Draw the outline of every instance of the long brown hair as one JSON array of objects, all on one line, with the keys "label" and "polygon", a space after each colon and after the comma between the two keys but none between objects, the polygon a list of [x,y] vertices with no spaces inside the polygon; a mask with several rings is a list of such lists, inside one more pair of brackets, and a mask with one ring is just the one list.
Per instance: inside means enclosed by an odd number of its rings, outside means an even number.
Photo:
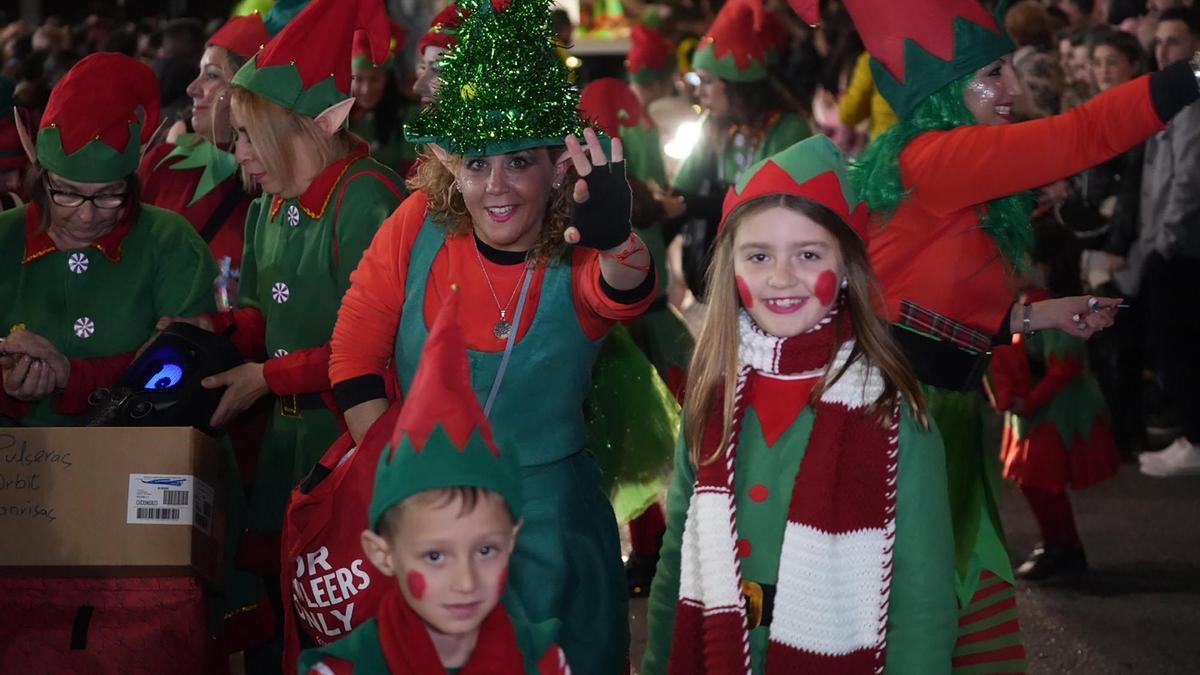
[{"label": "long brown hair", "polygon": [[[696,464],[713,462],[718,456],[700,457],[708,417],[719,408],[722,419],[722,438],[729,434],[734,416],[734,396],[739,367],[738,360],[739,341],[738,318],[740,304],[735,285],[733,242],[740,225],[747,217],[772,207],[788,208],[811,219],[833,235],[840,251],[849,287],[841,291],[842,311],[848,311],[856,342],[846,366],[861,358],[881,370],[885,383],[883,394],[871,405],[870,412],[879,416],[881,424],[888,418],[898,398],[902,395],[924,427],[927,423],[925,405],[919,384],[900,349],[892,340],[887,323],[880,313],[883,302],[881,291],[871,268],[864,243],[838,215],[818,202],[793,195],[773,194],[749,201],[735,210],[716,240],[713,258],[707,277],[707,314],[693,353],[687,386],[688,396],[684,404],[685,436],[692,462]],[[832,372],[832,354],[830,364],[810,397],[815,400],[844,374],[845,368]]]},{"label": "long brown hair", "polygon": [[[463,164],[462,156],[453,155],[444,163],[431,153],[423,152],[415,176],[407,182],[412,191],[423,191],[426,195],[428,212],[438,224],[446,228],[449,235],[463,235],[472,231],[473,224],[461,192],[456,187],[456,170]],[[571,194],[577,176],[572,167],[558,188],[552,188],[543,220],[543,229],[531,253],[538,266],[551,265],[565,260],[568,250],[563,236],[571,220],[572,201]],[[556,156],[555,148],[548,148],[549,157]]]}]

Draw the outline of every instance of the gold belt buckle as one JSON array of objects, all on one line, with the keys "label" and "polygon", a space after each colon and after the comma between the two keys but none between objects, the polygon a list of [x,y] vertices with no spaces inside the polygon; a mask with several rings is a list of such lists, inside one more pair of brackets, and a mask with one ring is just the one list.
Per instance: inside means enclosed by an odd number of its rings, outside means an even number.
[{"label": "gold belt buckle", "polygon": [[282,416],[297,418],[301,417],[301,413],[297,395],[287,395],[280,397],[281,410]]},{"label": "gold belt buckle", "polygon": [[760,584],[747,580],[743,580],[741,588],[742,594],[746,601],[747,620],[749,629],[755,629],[761,625],[764,599],[763,590]]}]

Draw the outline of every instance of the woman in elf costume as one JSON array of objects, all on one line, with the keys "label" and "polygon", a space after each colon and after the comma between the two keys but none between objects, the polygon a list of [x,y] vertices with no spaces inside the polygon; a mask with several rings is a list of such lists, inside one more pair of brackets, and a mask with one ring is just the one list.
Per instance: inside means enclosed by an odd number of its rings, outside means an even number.
[{"label": "woman in elf costume", "polygon": [[763,7],[763,0],[731,0],[721,8],[711,28],[701,40],[691,62],[700,80],[699,97],[706,119],[700,142],[680,168],[672,186],[677,196],[662,199],[667,217],[685,224],[685,277],[694,294],[702,298],[708,255],[722,211],[721,206],[727,189],[738,182],[749,167],[811,135],[809,122],[781,106],[782,89],[773,85],[772,71],[786,42],[786,30],[779,18]]},{"label": "woman in elf costume", "polygon": [[465,17],[464,11],[456,4],[451,2],[434,17],[429,28],[417,45],[417,64],[415,70],[414,93],[419,97],[422,107],[431,104],[436,96],[437,89],[440,85],[441,66],[439,62],[443,54],[458,42],[458,32]]},{"label": "woman in elf costume", "polygon": [[133,352],[153,334],[157,318],[165,314],[193,314],[213,309],[212,285],[217,270],[204,243],[181,216],[140,203],[137,170],[142,144],[156,128],[160,97],[153,72],[141,62],[120,54],[100,52],[79,61],[56,86],[48,102],[34,146],[25,137],[27,151],[34,162],[31,203],[0,213],[0,326],[7,339],[0,343],[4,390],[0,395],[0,425],[67,426],[78,424],[93,390],[112,384],[132,361]]},{"label": "woman in elf costume", "polygon": [[[532,621],[562,620],[559,641],[577,673],[611,674],[625,669],[628,641],[625,589],[614,513],[601,489],[595,459],[585,448],[583,404],[602,339],[614,322],[638,317],[654,298],[650,255],[629,224],[630,197],[619,142],[613,140],[611,164],[594,131],[584,131],[577,111],[578,97],[553,49],[547,0],[518,0],[502,5],[473,0],[459,4],[469,15],[460,29],[458,45],[443,57],[438,97],[406,128],[410,140],[432,144],[437,156],[423,161],[412,184],[417,190],[386,222],[359,267],[341,309],[332,344],[331,375],[352,436],[358,441],[387,408],[384,381],[393,367],[404,391],[410,386],[429,324],[452,287],[462,288],[464,327],[471,360],[473,387],[498,435],[518,449],[526,500],[525,521],[509,579]],[[567,158],[580,178],[568,177]],[[577,138],[587,138],[587,156]]]},{"label": "woman in elf costume", "polygon": [[256,186],[250,193],[242,186],[237,161],[232,153],[233,133],[229,113],[229,84],[235,72],[270,39],[258,13],[231,19],[209,39],[200,63],[200,72],[187,89],[192,101],[191,125],[195,132],[181,136],[173,143],[163,143],[147,152],[139,169],[143,184],[143,199],[147,202],[183,215],[208,243],[215,259],[222,264],[227,257],[230,276],[235,276],[241,265],[247,212],[257,193]]},{"label": "woman in elf costume", "polygon": [[[995,347],[990,371],[990,388],[996,408],[1007,413],[1001,453],[1004,477],[1017,483],[1035,515],[1042,534],[1042,542],[1016,571],[1017,577],[1037,581],[1057,574],[1084,571],[1087,563],[1066,489],[1080,490],[1113,477],[1121,465],[1118,449],[1111,431],[1107,407],[1097,381],[1088,368],[1086,342],[1060,331],[1053,330],[1013,336],[1013,344]],[[1025,303],[1080,293],[1080,247],[1073,233],[1057,223],[1035,225],[1036,243],[1031,255],[1038,282],[1024,290]]]},{"label": "woman in elf costume", "polygon": [[395,50],[404,40],[404,30],[392,20],[391,27],[392,35],[386,60],[381,65],[372,62],[370,44],[365,33],[356,33],[354,40],[351,93],[356,100],[350,116],[350,131],[369,143],[372,158],[402,175],[406,175],[417,158],[415,147],[404,139],[403,126],[406,117],[417,110],[402,93],[396,78],[395,65]]},{"label": "woman in elf costume", "polygon": [[826,136],[800,143],[752,168],[727,197],[710,275],[708,311],[690,371],[684,423],[668,498],[668,527],[648,609],[648,644],[642,671],[646,675],[724,673],[948,673],[956,615],[952,578],[952,538],[940,437],[928,425],[921,391],[877,311],[877,287],[867,260],[867,211],[846,180],[842,155]]},{"label": "woman in elf costume", "polygon": [[233,80],[231,110],[236,133],[235,154],[245,176],[261,184],[264,194],[252,203],[247,219],[240,286],[240,309],[196,318],[198,324],[221,333],[233,326],[232,338],[250,362],[206,380],[205,387],[227,387],[213,421],[219,426],[266,395],[278,399],[264,438],[251,499],[249,529],[263,536],[249,540],[247,553],[269,570],[278,568],[280,531],[288,494],[341,432],[328,381],[328,341],[349,276],[383,220],[403,197],[399,176],[369,157],[367,145],[343,128],[354,99],[349,97],[351,37],[356,29],[368,32],[378,60],[383,61],[390,38],[387,19],[379,2],[315,0],[239,70]]},{"label": "woman in elf costume", "polygon": [[[900,122],[878,137],[852,168],[852,178],[873,213],[878,230],[871,238],[871,260],[885,290],[889,320],[920,380],[945,443],[952,513],[955,521],[958,595],[962,613],[955,667],[974,672],[1019,672],[1024,669],[1011,568],[996,510],[995,488],[999,473],[995,455],[981,450],[979,384],[993,344],[1009,343],[1014,333],[1054,328],[1085,338],[1112,323],[1118,300],[1069,297],[1015,305],[1017,269],[1032,239],[1029,221],[1031,201],[1023,194],[1106,160],[1145,140],[1199,95],[1195,75],[1186,62],[1114,88],[1066,114],[1010,125],[1013,100],[1022,91],[1011,65],[1012,44],[999,21],[975,0],[923,0],[898,9],[895,3],[878,0],[847,4],[872,59],[876,86],[895,111]],[[815,2],[792,1],[800,9],[815,13]]]}]

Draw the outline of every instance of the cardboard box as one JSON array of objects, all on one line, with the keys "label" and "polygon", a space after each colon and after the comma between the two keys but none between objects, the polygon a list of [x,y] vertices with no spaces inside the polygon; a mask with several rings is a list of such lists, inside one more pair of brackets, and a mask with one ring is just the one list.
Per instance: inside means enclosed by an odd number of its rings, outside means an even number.
[{"label": "cardboard box", "polygon": [[77,576],[138,576],[197,575],[218,585],[225,518],[225,487],[222,483],[222,450],[213,439],[191,428],[0,428],[0,575]]}]

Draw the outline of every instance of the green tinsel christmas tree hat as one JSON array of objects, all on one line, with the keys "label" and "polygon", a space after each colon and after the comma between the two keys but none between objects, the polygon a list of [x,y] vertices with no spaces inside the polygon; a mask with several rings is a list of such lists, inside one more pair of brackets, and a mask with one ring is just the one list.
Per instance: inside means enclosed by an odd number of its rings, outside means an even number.
[{"label": "green tinsel christmas tree hat", "polygon": [[390,23],[381,0],[313,0],[290,23],[236,73],[232,82],[301,115],[314,117],[329,107],[350,97],[351,57],[355,32],[360,29],[366,32],[371,45],[373,61],[380,64],[385,61],[390,38]]},{"label": "green tinsel christmas tree hat", "polygon": [[458,44],[442,58],[441,83],[434,103],[421,110],[415,120],[406,125],[406,137],[413,143],[434,143],[456,155],[481,156],[562,144],[567,134],[582,134],[583,124],[577,111],[579,92],[568,80],[566,67],[555,52],[556,43],[550,27],[550,0],[461,0],[457,7],[467,16],[457,31]]},{"label": "green tinsel christmas tree hat", "polygon": [[846,0],[845,5],[870,55],[875,85],[900,118],[907,118],[923,100],[946,85],[1016,50],[1000,19],[1011,2],[1000,0],[994,16],[975,0],[907,0],[901,4],[893,0]]},{"label": "green tinsel christmas tree hat", "polygon": [[763,7],[763,0],[730,0],[719,11],[712,26],[698,44],[692,62],[693,68],[710,72],[727,81],[740,82],[755,82],[767,77],[769,68],[777,62],[786,32],[778,17]]},{"label": "green tinsel christmas tree hat", "polygon": [[42,117],[36,140],[37,160],[44,168],[71,181],[101,183],[117,181],[136,171],[141,157],[141,145],[150,139],[157,127],[160,105],[160,97],[157,80],[150,68],[137,59],[116,52],[97,52],[86,57],[74,65],[53,89]]},{"label": "green tinsel christmas tree hat", "polygon": [[371,528],[377,528],[382,517],[393,506],[418,493],[445,488],[474,487],[493,491],[504,498],[514,519],[521,518],[523,504],[520,471],[515,454],[501,451],[494,441],[491,427],[472,388],[465,340],[458,322],[459,292],[454,290],[443,305],[425,343],[418,368],[396,423],[392,441],[383,451],[377,471],[368,515]]},{"label": "green tinsel christmas tree hat", "polygon": [[719,229],[723,229],[729,216],[737,207],[756,198],[776,194],[787,194],[806,198],[819,203],[836,213],[859,237],[864,243],[868,241],[868,210],[866,205],[857,195],[847,176],[845,160],[841,152],[828,136],[817,135],[797,143],[751,167],[738,184],[730,188],[724,201]]}]

